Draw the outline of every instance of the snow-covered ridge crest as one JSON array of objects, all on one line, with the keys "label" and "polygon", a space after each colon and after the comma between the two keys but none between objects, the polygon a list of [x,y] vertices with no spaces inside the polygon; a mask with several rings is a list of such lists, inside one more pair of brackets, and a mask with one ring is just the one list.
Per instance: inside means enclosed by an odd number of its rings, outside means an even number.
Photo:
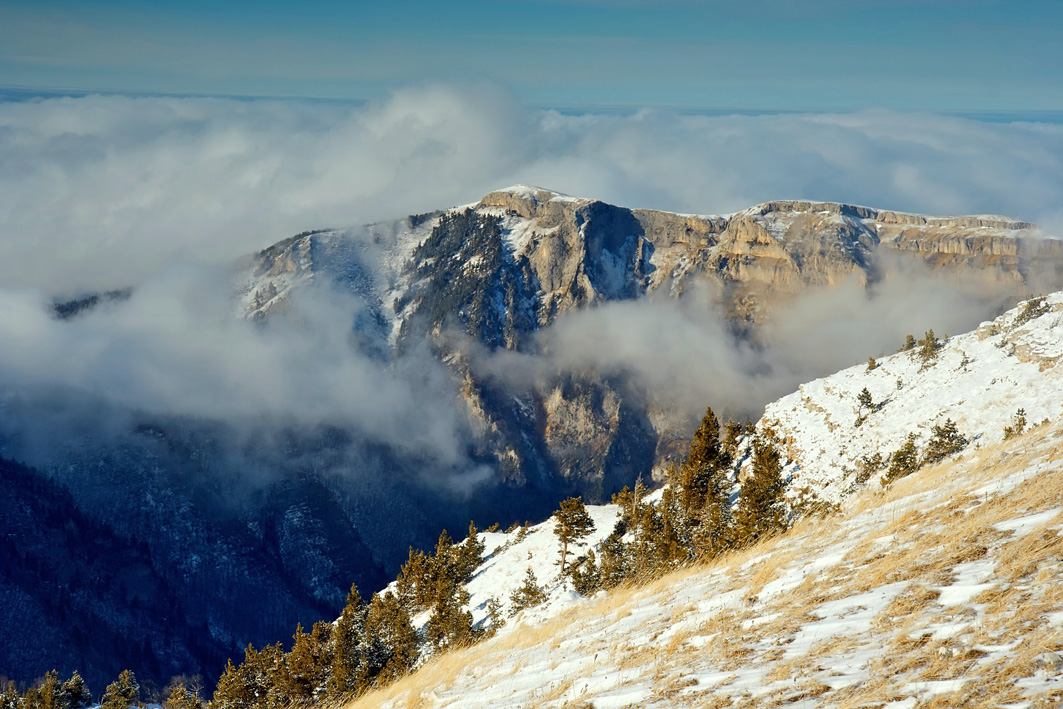
[{"label": "snow-covered ridge crest", "polygon": [[856,505],[826,519],[809,518],[785,535],[703,566],[684,569],[644,586],[613,591],[569,606],[551,618],[517,617],[492,640],[441,657],[387,689],[364,696],[351,709],[366,707],[621,707],[732,706],[782,707],[891,706],[1011,706],[1029,709],[1059,705],[1063,692],[1063,500],[1063,429],[1058,420],[1011,441],[986,446],[981,453],[922,470],[884,492],[867,490]]},{"label": "snow-covered ridge crest", "polygon": [[[1045,420],[1054,421],[1063,416],[1063,367],[1057,366],[1063,356],[1063,293],[1054,293],[1046,297],[1028,300],[970,333],[941,339],[936,355],[924,360],[921,346],[878,359],[875,369],[864,363],[805,384],[795,392],[767,406],[758,428],[773,429],[783,442],[790,460],[786,471],[794,478],[794,487],[808,487],[826,501],[838,502],[856,486],[864,457],[880,453],[884,458],[902,446],[909,434],[915,434],[917,446],[927,443],[933,428],[951,419],[975,448],[1000,442],[1019,410],[1023,410],[1028,428]],[[870,395],[871,407],[863,406],[858,399],[865,388]],[[867,482],[878,484],[876,476]]]},{"label": "snow-covered ridge crest", "polygon": [[[529,702],[560,706],[589,701],[596,707],[699,705],[715,694],[775,705],[832,706],[866,686],[865,697],[911,697],[906,707],[939,695],[970,696],[971,687],[1010,688],[1014,699],[1063,697],[1063,613],[1061,473],[1063,321],[1063,292],[1031,299],[969,333],[945,339],[926,332],[922,345],[816,380],[771,405],[757,427],[772,430],[786,448],[793,483],[815,486],[829,502],[856,491],[850,466],[876,446],[899,445],[913,429],[923,443],[931,426],[952,418],[973,443],[963,452],[881,491],[876,480],[839,513],[824,520],[808,517],[783,537],[634,590],[615,589],[585,600],[558,579],[558,544],[550,521],[527,529],[483,535],[488,556],[467,585],[475,621],[488,622],[488,603],[508,600],[529,568],[546,591],[546,602],[515,617],[481,647],[441,659],[387,692],[399,704],[412,692],[431,706],[525,706]],[[617,506],[587,506],[597,527],[584,543],[597,547],[617,519]],[[1024,433],[1003,435],[1021,408],[1028,420]],[[372,696],[373,706],[389,706],[383,697]],[[1016,700],[1014,706],[1051,706]],[[1021,591],[1022,609],[1011,602]]]},{"label": "snow-covered ridge crest", "polygon": [[[862,456],[879,451],[885,456],[902,445],[909,432],[916,433],[919,443],[926,443],[932,427],[951,419],[971,441],[969,452],[1000,443],[1017,410],[1024,409],[1029,429],[1046,419],[1053,422],[1063,419],[1063,368],[1057,365],[1063,357],[1063,292],[1027,301],[974,331],[944,340],[934,361],[924,362],[916,349],[880,358],[872,371],[865,363],[801,386],[798,391],[769,405],[757,428],[762,432],[771,428],[789,456],[783,473],[791,479],[790,495],[795,498],[803,487],[824,502],[840,503],[860,488],[856,481]],[[547,591],[547,603],[528,611],[517,622],[541,623],[568,608],[580,598],[557,578],[558,543],[550,521],[507,533],[483,533],[487,559],[467,586],[471,596],[470,608],[476,622],[487,622],[487,603],[493,598],[501,602],[505,614],[511,607],[509,596],[521,583],[528,567]],[[588,506],[597,527],[583,542],[593,550],[612,532],[620,511],[616,505]],[[872,395],[873,411],[861,407],[856,399],[865,386]],[[878,488],[877,475],[866,484]]]}]

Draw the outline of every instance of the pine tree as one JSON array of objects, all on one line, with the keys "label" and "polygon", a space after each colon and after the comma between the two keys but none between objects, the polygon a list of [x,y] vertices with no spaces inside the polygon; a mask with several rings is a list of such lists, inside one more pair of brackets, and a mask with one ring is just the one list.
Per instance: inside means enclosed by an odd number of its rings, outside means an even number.
[{"label": "pine tree", "polygon": [[721,450],[727,454],[729,460],[735,455],[740,437],[746,433],[751,424],[744,425],[736,422],[730,418],[724,426],[723,440],[721,446]]},{"label": "pine tree", "polygon": [[140,687],[133,672],[129,670],[122,670],[117,681],[108,685],[104,693],[102,703],[103,709],[127,709],[131,706],[139,705],[140,697]]},{"label": "pine tree", "polygon": [[229,659],[225,670],[218,681],[211,705],[215,709],[282,709],[290,704],[290,700],[284,691],[284,685],[277,681],[285,672],[285,655],[280,642],[273,645],[267,645],[260,651],[250,644],[245,648],[243,661],[237,666]]},{"label": "pine tree", "polygon": [[178,683],[172,690],[167,699],[163,702],[164,709],[199,709],[199,702],[193,693],[189,692],[183,683]]},{"label": "pine tree", "polygon": [[464,609],[470,599],[468,591],[454,579],[445,576],[440,578],[431,616],[425,626],[425,638],[438,650],[470,644],[475,636],[472,614]]},{"label": "pine tree", "polygon": [[728,546],[727,531],[729,512],[729,481],[726,473],[731,464],[731,456],[722,447],[719,440],[719,426],[712,407],[708,408],[700,426],[693,437],[689,454],[679,470],[678,480],[672,486],[678,488],[678,512],[669,523],[678,537],[694,556],[707,558],[717,555]]},{"label": "pine tree", "polygon": [[611,589],[625,582],[632,574],[627,547],[623,540],[626,529],[623,520],[619,520],[615,528],[606,539],[602,541],[600,548],[601,558],[599,573],[601,588],[606,589]]},{"label": "pine tree", "polygon": [[1027,424],[1026,414],[1024,408],[1019,408],[1016,412],[1013,418],[1012,425],[1004,427],[1004,440],[1009,440],[1014,437],[1021,435],[1025,431]]},{"label": "pine tree", "polygon": [[10,680],[2,687],[0,687],[0,709],[19,709],[23,702],[23,698],[16,688],[14,681]]},{"label": "pine tree", "polygon": [[[253,706],[256,698],[251,687],[239,666],[234,665],[231,658],[227,662],[226,666],[217,683],[211,704],[212,709],[248,709]],[[253,648],[249,645],[245,652],[245,657]]]},{"label": "pine tree", "polygon": [[871,372],[879,366],[874,357],[869,357],[868,360],[866,372]]},{"label": "pine tree", "polygon": [[931,329],[925,333],[924,339],[919,341],[919,358],[923,363],[924,367],[930,365],[936,358],[942,346],[935,335],[933,330]]},{"label": "pine tree", "polygon": [[66,709],[82,709],[92,705],[92,697],[91,692],[78,672],[75,670],[70,678],[63,683],[60,692],[62,706]]},{"label": "pine tree", "polygon": [[681,490],[680,501],[684,516],[692,519],[712,495],[716,480],[722,468],[729,464],[729,456],[722,450],[719,438],[720,431],[717,419],[710,406],[693,437],[688,455],[680,469],[679,486]]},{"label": "pine tree", "polygon": [[298,623],[293,639],[293,646],[286,658],[282,673],[276,680],[282,687],[283,692],[294,705],[306,706],[314,702],[320,692],[323,692],[327,681],[327,671],[332,659],[329,652],[329,638],[331,625],[320,621],[313,626],[311,633],[305,633]]},{"label": "pine tree", "polygon": [[428,603],[429,589],[431,588],[432,566],[431,560],[423,551],[414,549],[410,546],[408,560],[402,567],[396,582],[398,596],[405,607],[420,610]]},{"label": "pine tree", "polygon": [[[663,489],[659,510],[661,525],[659,538],[657,539],[658,555],[664,563],[670,565],[684,561],[689,558],[688,550],[683,546],[680,536],[682,521],[679,517],[675,490],[669,485]],[[673,467],[669,472],[669,478],[674,471]]]},{"label": "pine tree", "polygon": [[458,559],[459,573],[463,583],[470,580],[473,574],[483,561],[483,554],[485,550],[485,543],[479,534],[474,522],[470,521],[467,538],[458,549]]},{"label": "pine tree", "polygon": [[526,571],[525,577],[522,585],[516,589],[511,595],[511,609],[510,614],[515,615],[522,610],[536,606],[542,603],[546,600],[546,594],[539,585],[536,577],[530,565]]},{"label": "pine tree", "polygon": [[873,401],[872,396],[867,388],[865,386],[858,395],[858,403],[861,410],[865,408],[869,410],[873,408]]},{"label": "pine tree", "polygon": [[560,561],[561,573],[562,577],[566,571],[565,563],[569,544],[577,542],[594,530],[594,523],[582,502],[581,497],[567,499],[561,502],[560,509],[554,512],[555,525],[554,531],[558,538],[561,545],[561,556]]},{"label": "pine tree", "polygon": [[362,643],[367,608],[362,603],[356,585],[352,584],[346,604],[331,633],[331,672],[328,679],[328,696],[333,703],[338,703],[356,693],[363,676],[364,661]]},{"label": "pine tree", "polygon": [[742,484],[737,510],[734,517],[735,536],[741,545],[749,545],[760,539],[785,529],[787,524],[787,518],[781,455],[773,439],[765,434],[753,439],[752,471]]},{"label": "pine tree", "polygon": [[583,561],[571,569],[570,573],[574,589],[582,595],[589,596],[595,593],[602,587],[601,576],[594,551],[590,550]]},{"label": "pine tree", "polygon": [[28,688],[20,700],[20,709],[43,709],[43,701],[39,687],[33,686]]},{"label": "pine tree", "polygon": [[962,450],[968,443],[968,439],[960,433],[955,423],[949,417],[944,424],[933,426],[932,438],[928,441],[924,455],[924,463],[935,463]]},{"label": "pine tree", "polygon": [[61,688],[57,671],[53,669],[45,674],[44,678],[37,687],[38,697],[38,701],[40,709],[62,709]]},{"label": "pine tree", "polygon": [[365,671],[365,685],[381,686],[406,674],[416,662],[419,655],[417,634],[412,625],[408,612],[391,592],[374,595],[367,612],[362,643],[366,662]]},{"label": "pine tree", "polygon": [[919,461],[915,443],[916,437],[914,433],[909,433],[904,444],[890,455],[886,472],[882,478],[882,484],[886,485],[898,479],[914,473],[919,467]]}]

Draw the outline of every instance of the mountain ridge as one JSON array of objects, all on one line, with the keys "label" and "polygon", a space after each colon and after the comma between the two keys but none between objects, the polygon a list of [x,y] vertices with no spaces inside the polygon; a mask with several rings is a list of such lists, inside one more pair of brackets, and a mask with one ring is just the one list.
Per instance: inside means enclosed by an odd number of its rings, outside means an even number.
[{"label": "mountain ridge", "polygon": [[[1060,504],[1063,427],[1059,402],[1063,292],[1027,302],[973,331],[941,343],[936,362],[928,363],[909,350],[884,357],[873,370],[857,366],[824,378],[815,392],[798,391],[768,406],[757,430],[775,430],[786,452],[790,499],[796,510],[809,480],[800,474],[818,463],[823,474],[812,482],[834,509],[823,518],[810,514],[788,532],[749,549],[674,572],[645,584],[581,597],[556,576],[558,546],[551,522],[505,533],[481,533],[488,556],[466,585],[473,619],[489,625],[509,609],[527,567],[544,586],[545,600],[518,614],[482,645],[432,658],[408,678],[355,702],[352,706],[402,706],[415,699],[423,707],[489,706],[784,706],[827,707],[845,703],[908,706],[1054,706],[1063,696],[1063,564],[1063,509]],[[894,482],[874,475],[854,485],[841,456],[810,460],[800,445],[842,450],[860,424],[851,391],[914,364],[922,374],[888,405],[894,416],[881,415],[881,439],[899,441],[924,421],[929,398],[935,400],[933,422],[948,414],[971,436],[966,448]],[[1019,388],[1014,398],[998,402],[1002,389],[953,401],[926,387],[932,378],[949,380],[942,390],[977,392],[968,378]],[[598,527],[584,543],[598,553],[622,510],[615,504],[587,508]],[[821,400],[845,392],[846,417],[827,427],[818,420]],[[1030,423],[1017,427],[1011,406],[1030,410]],[[948,365],[969,349],[965,369]]]}]

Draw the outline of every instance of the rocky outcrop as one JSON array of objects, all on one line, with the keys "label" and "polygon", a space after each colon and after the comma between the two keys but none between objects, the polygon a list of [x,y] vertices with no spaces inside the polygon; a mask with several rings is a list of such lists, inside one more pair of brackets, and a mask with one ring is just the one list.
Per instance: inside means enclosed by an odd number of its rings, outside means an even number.
[{"label": "rocky outcrop", "polygon": [[[872,285],[916,259],[932,270],[949,278],[1011,284],[1016,298],[1029,291],[1025,252],[1033,244],[1057,261],[1063,261],[1063,249],[1034,236],[1034,225],[997,216],[930,217],[827,202],[773,201],[727,216],[691,216],[647,210],[629,210],[589,200],[572,199],[539,189],[517,187],[487,195],[476,208],[522,224],[531,234],[526,256],[542,283],[541,324],[570,307],[581,307],[599,298],[629,297],[660,289],[676,295],[696,280],[711,282],[724,296],[724,307],[736,316],[755,320],[770,316],[771,302],[810,287],[831,287],[850,280]],[[623,287],[601,290],[606,274],[622,274]],[[588,261],[597,265],[598,281],[587,276],[595,271]]]},{"label": "rocky outcrop", "polygon": [[[383,267],[362,264],[361,293],[398,351],[426,338],[457,375],[473,426],[481,433],[480,451],[507,485],[578,494],[597,500],[609,494],[608,474],[636,477],[678,456],[690,422],[678,422],[619,380],[604,380],[595,372],[558,372],[516,392],[481,377],[462,352],[469,339],[491,350],[535,351],[535,334],[566,312],[606,302],[650,296],[677,297],[698,284],[709,284],[721,311],[732,316],[736,331],[755,338],[760,325],[772,317],[777,305],[811,288],[828,288],[854,282],[869,288],[917,265],[941,277],[999,294],[1001,302],[1013,301],[1049,284],[1063,282],[1062,242],[1037,238],[1033,224],[996,216],[931,217],[829,202],[772,201],[729,215],[705,216],[630,209],[519,185],[488,194],[476,205],[395,223],[390,241],[380,241]],[[338,283],[351,268],[351,239],[349,233],[305,234],[262,252],[243,303],[260,317],[300,283],[325,276]]]}]

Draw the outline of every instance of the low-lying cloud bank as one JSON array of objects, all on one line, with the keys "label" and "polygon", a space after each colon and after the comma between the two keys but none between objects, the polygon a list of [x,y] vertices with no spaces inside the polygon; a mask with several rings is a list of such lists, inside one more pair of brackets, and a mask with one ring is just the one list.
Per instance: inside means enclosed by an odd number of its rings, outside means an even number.
[{"label": "low-lying cloud bank", "polygon": [[177,257],[221,263],[307,228],[361,224],[473,201],[492,189],[521,181],[627,206],[697,213],[726,213],[769,199],[810,198],[937,214],[1000,213],[1053,226],[1059,223],[1063,178],[1063,126],[1043,124],[990,124],[960,118],[878,111],[834,115],[694,116],[648,110],[631,115],[566,115],[524,107],[494,86],[414,87],[361,107],[301,102],[95,96],[0,104],[0,284],[72,292],[130,286]]},{"label": "low-lying cloud bank", "polygon": [[[405,90],[365,107],[271,101],[98,97],[0,104],[0,340],[0,385],[6,394],[62,388],[105,399],[124,409],[233,421],[342,425],[366,438],[460,470],[470,437],[453,382],[437,362],[417,352],[390,366],[350,345],[350,328],[359,303],[313,290],[298,300],[298,315],[266,329],[233,317],[230,262],[300,230],[389,219],[471,201],[498,187],[522,181],[628,206],[721,214],[774,198],[811,198],[930,213],[996,213],[1053,224],[1063,195],[1063,125],[986,124],[958,118],[877,112],[842,115],[688,116],[649,111],[629,115],[568,115],[528,109],[493,87],[434,87]],[[743,416],[808,379],[897,347],[906,332],[960,332],[993,313],[991,293],[980,299],[915,274],[886,284],[871,298],[855,285],[807,296],[788,306],[765,331],[763,349],[735,339],[701,294],[685,300],[614,304],[564,318],[540,337],[543,355],[501,355],[484,364],[518,384],[566,368],[629,373],[647,390],[692,416],[708,404]],[[53,295],[134,286],[133,297],[62,323],[49,312]]]}]

